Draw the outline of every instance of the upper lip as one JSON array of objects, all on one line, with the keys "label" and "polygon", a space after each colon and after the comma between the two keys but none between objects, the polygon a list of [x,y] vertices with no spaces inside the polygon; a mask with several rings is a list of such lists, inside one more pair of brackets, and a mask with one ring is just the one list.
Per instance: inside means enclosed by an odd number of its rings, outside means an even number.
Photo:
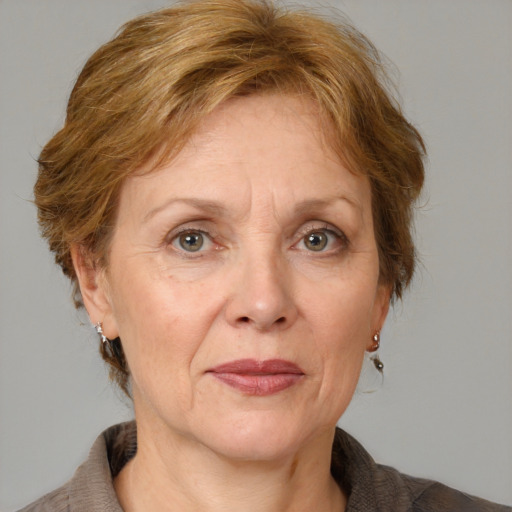
[{"label": "upper lip", "polygon": [[272,359],[260,361],[253,359],[240,359],[221,364],[208,370],[208,372],[215,373],[228,373],[246,375],[261,375],[284,374],[295,374],[300,375],[304,373],[300,367],[294,363],[286,360],[278,359]]}]

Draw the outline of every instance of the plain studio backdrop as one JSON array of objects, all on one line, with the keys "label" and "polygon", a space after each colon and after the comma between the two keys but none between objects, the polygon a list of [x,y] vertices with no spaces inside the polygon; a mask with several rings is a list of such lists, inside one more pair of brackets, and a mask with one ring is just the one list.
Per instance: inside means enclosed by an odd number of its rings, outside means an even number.
[{"label": "plain studio backdrop", "polygon": [[[385,380],[376,393],[367,393],[374,385],[363,384],[339,424],[359,439],[377,460],[414,475],[437,479],[472,494],[508,504],[512,503],[512,6],[511,0],[324,0],[322,9],[340,8],[398,68],[395,73],[407,115],[424,135],[429,153],[424,204],[417,218],[417,240],[422,262],[411,291],[391,313],[383,333],[381,357],[385,364]],[[91,52],[112,36],[120,24],[140,13],[170,4],[162,0],[0,0],[0,162],[1,226],[0,241],[0,509],[9,512],[65,482],[86,455],[91,444],[103,428],[133,416],[130,408],[109,385],[98,351],[98,339],[83,313],[75,312],[70,299],[70,289],[38,234],[35,208],[31,203],[38,151],[60,126],[72,83]]]}]

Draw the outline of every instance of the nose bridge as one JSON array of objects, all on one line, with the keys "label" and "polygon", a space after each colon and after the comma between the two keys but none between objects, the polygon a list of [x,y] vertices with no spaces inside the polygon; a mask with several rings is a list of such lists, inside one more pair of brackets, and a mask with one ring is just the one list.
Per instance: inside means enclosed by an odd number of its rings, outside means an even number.
[{"label": "nose bridge", "polygon": [[240,252],[238,263],[239,267],[238,278],[229,308],[228,316],[231,323],[239,324],[249,324],[261,330],[267,330],[279,326],[289,325],[295,318],[296,312],[291,285],[286,263],[279,249],[264,236],[260,236],[249,244]]}]

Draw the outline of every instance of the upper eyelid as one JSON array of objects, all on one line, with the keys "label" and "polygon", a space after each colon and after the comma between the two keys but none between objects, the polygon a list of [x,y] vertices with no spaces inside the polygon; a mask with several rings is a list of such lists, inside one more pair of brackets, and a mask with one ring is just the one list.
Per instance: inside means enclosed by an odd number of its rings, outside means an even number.
[{"label": "upper eyelid", "polygon": [[324,222],[318,222],[322,225],[315,225],[314,221],[309,224],[307,223],[301,227],[298,231],[299,236],[304,236],[310,233],[317,231],[328,231],[333,233],[348,241],[348,238],[344,231],[330,223]]},{"label": "upper eyelid", "polygon": [[202,234],[206,236],[212,240],[217,237],[216,232],[209,227],[207,229],[204,224],[209,221],[194,220],[182,224],[168,231],[165,236],[165,241],[169,242],[173,240],[184,233],[191,232],[197,232]]},{"label": "upper eyelid", "polygon": [[[323,222],[321,226],[316,225],[312,224],[308,225],[307,223],[304,227],[299,230],[298,236],[298,240],[294,243],[292,247],[295,247],[304,241],[305,237],[309,234],[317,232],[324,232],[336,237],[341,245],[338,249],[339,251],[342,247],[346,250],[350,245],[350,241],[348,237],[344,231],[332,225],[332,224]],[[322,254],[320,251],[318,254]]]},{"label": "upper eyelid", "polygon": [[[165,242],[169,243],[184,233],[191,232],[197,232],[209,238],[213,242],[219,238],[219,234],[217,230],[212,229],[213,221],[202,219],[200,220],[192,220],[174,228],[167,232],[165,238]],[[313,220],[300,225],[302,226],[294,232],[293,239],[299,239],[316,231],[324,231],[329,232],[339,237],[346,243],[349,243],[349,239],[344,231],[331,223],[325,221]]]},{"label": "upper eyelid", "polygon": [[211,234],[210,232],[205,230],[201,228],[185,227],[181,228],[177,228],[177,230],[174,230],[169,234],[174,238],[184,233],[190,232],[193,233],[195,232],[203,234],[210,236]]}]

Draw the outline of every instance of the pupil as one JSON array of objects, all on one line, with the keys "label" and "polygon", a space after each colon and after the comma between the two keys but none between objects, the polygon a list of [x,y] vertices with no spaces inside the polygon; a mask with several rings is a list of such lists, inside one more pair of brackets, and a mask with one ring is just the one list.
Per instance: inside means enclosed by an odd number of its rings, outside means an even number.
[{"label": "pupil", "polygon": [[194,252],[199,250],[203,244],[203,236],[200,234],[193,234],[187,233],[189,234],[184,234],[180,236],[180,245],[186,250],[190,252]]},{"label": "pupil", "polygon": [[327,237],[322,233],[312,233],[306,237],[306,246],[310,249],[314,251],[319,251],[325,248],[327,241]]}]

